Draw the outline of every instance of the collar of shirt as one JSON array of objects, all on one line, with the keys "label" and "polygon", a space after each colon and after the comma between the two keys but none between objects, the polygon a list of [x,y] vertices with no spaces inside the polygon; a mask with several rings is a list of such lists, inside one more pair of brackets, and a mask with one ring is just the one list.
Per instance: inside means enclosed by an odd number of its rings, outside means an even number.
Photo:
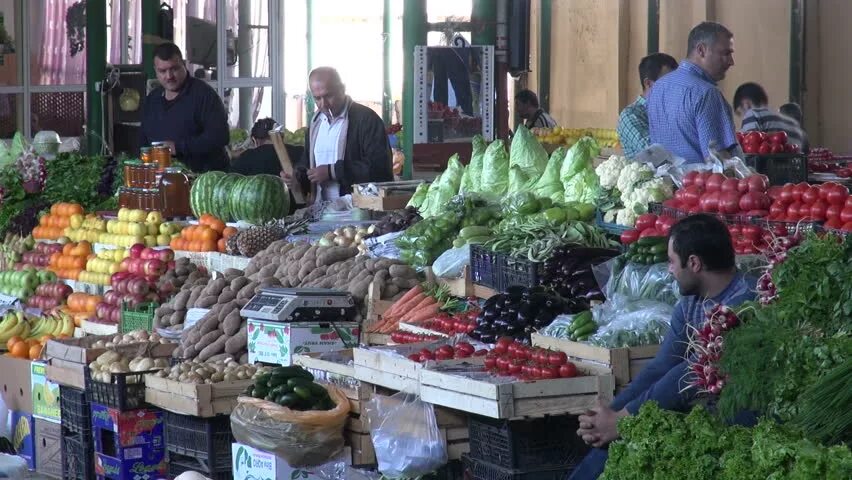
[{"label": "collar of shirt", "polygon": [[710,77],[702,68],[695,64],[687,60],[682,60],[680,64],[680,68],[684,68],[687,72],[715,86],[718,83]]},{"label": "collar of shirt", "polygon": [[176,97],[170,100],[166,99],[166,91],[164,87],[161,97],[164,102],[173,102],[177,100],[186,94],[191,87],[192,82],[197,80],[187,75],[183,85],[180,88]]},{"label": "collar of shirt", "polygon": [[639,95],[635,101],[634,100],[633,105],[640,106],[644,106],[648,103],[645,97],[641,95]]},{"label": "collar of shirt", "polygon": [[345,98],[344,107],[342,111],[337,115],[330,119],[325,112],[318,112],[315,117],[314,121],[318,121],[324,119],[329,123],[333,123],[338,120],[347,116],[348,116],[348,112],[352,102],[351,98],[347,95]]}]

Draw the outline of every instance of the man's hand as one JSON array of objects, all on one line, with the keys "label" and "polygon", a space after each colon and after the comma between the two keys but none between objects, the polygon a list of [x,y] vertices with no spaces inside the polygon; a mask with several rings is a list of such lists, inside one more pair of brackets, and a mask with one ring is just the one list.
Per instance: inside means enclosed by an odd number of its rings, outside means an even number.
[{"label": "man's hand", "polygon": [[330,179],[329,168],[331,168],[327,165],[323,165],[310,169],[307,172],[308,179],[313,183],[320,184]]},{"label": "man's hand", "polygon": [[176,147],[175,142],[171,141],[164,141],[160,143],[169,148],[172,155],[176,155]]},{"label": "man's hand", "polygon": [[630,414],[624,409],[617,412],[605,405],[599,396],[596,407],[579,416],[579,427],[577,434],[582,438],[585,443],[597,448],[602,448],[619,437],[617,429],[617,423],[619,419]]},{"label": "man's hand", "polygon": [[290,190],[294,190],[296,186],[296,182],[294,176],[286,173],[283,171],[280,172],[280,177]]}]

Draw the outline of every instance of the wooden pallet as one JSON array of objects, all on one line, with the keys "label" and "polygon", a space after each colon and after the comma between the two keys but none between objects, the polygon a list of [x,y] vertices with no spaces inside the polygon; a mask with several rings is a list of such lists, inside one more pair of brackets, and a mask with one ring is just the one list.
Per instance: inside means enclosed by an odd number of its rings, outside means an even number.
[{"label": "wooden pallet", "polygon": [[586,376],[524,382],[518,381],[500,384],[490,382],[496,377],[486,372],[461,373],[441,371],[437,368],[420,370],[420,394],[422,399],[433,404],[494,418],[507,419],[562,414],[579,414],[596,405],[599,395],[604,403],[612,399],[615,381],[607,368],[585,362],[576,362],[579,371]]},{"label": "wooden pallet", "polygon": [[598,363],[610,369],[615,379],[615,388],[622,387],[630,383],[639,373],[656,355],[660,347],[659,345],[653,345],[611,349],[563,339],[555,338],[533,333],[532,338],[532,345],[564,352],[571,358]]},{"label": "wooden pallet", "polygon": [[[423,368],[423,364],[409,360],[407,356],[424,348],[433,350],[444,343],[445,342],[421,343],[369,348],[360,348],[354,349],[355,377],[362,381],[399,391],[404,391],[417,394],[420,388],[420,372]],[[437,362],[441,365],[482,365],[485,357],[470,357],[471,358],[448,360]]]},{"label": "wooden pallet", "polygon": [[200,417],[211,417],[221,414],[230,414],[237,404],[237,397],[249,386],[253,384],[253,380],[249,379],[209,384],[187,384],[149,374],[145,378],[146,389],[145,394],[145,402],[175,413]]}]

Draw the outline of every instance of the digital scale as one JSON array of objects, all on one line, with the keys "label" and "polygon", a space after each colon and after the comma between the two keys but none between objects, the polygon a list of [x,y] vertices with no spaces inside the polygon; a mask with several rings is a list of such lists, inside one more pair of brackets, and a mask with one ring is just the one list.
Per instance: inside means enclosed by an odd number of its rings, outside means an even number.
[{"label": "digital scale", "polygon": [[338,290],[314,288],[264,288],[252,298],[240,311],[242,317],[251,319],[284,322],[336,322],[355,321],[358,312],[353,298],[348,292]]}]

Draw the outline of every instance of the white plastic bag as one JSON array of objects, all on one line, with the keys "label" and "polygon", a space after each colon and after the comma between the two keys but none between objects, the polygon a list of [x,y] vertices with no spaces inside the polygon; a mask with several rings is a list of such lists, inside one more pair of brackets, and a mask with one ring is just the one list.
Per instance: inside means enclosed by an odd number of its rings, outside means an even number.
[{"label": "white plastic bag", "polygon": [[465,245],[458,248],[452,248],[446,251],[437,258],[433,263],[432,269],[434,274],[438,277],[445,278],[461,278],[464,267],[470,265],[470,245]]},{"label": "white plastic bag", "polygon": [[447,462],[446,446],[438,428],[433,405],[422,401],[416,395],[400,392],[389,397],[376,395],[365,406],[379,471],[384,475],[390,477],[419,477],[437,470]]},{"label": "white plastic bag", "polygon": [[0,479],[22,479],[27,477],[27,465],[26,460],[19,456],[4,454],[0,454]]},{"label": "white plastic bag", "polygon": [[11,424],[11,417],[10,412],[3,398],[0,394],[0,437],[11,438],[12,427]]}]

